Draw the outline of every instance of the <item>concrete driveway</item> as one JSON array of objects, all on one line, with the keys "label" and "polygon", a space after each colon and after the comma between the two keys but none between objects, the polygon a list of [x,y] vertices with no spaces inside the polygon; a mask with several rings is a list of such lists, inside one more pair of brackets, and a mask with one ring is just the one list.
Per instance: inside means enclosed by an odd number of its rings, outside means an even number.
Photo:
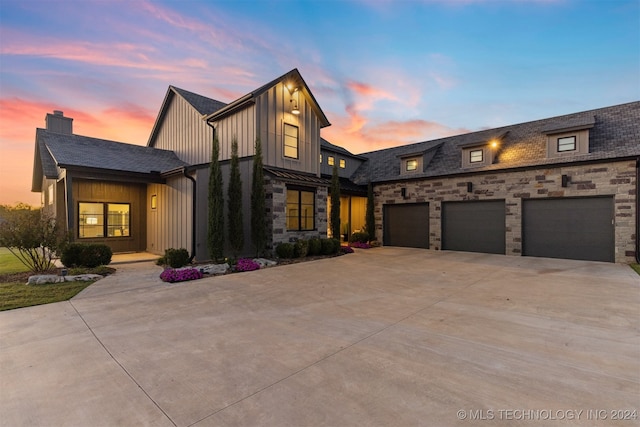
[{"label": "concrete driveway", "polygon": [[323,426],[622,425],[638,425],[640,407],[640,278],[627,266],[602,263],[380,247],[342,257],[175,284],[164,284],[157,277],[161,270],[150,263],[121,265],[117,274],[97,282],[71,301],[0,313],[0,424],[4,426],[139,426]]}]

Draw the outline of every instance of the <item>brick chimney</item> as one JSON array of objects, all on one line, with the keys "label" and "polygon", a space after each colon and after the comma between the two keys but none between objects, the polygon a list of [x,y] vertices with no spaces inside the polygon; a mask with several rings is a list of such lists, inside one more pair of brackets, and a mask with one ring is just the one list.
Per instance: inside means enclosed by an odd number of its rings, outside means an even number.
[{"label": "brick chimney", "polygon": [[73,127],[72,125],[73,119],[69,117],[64,117],[64,113],[59,110],[54,110],[53,114],[47,113],[45,121],[46,123],[46,129],[51,132],[70,135],[73,134]]}]

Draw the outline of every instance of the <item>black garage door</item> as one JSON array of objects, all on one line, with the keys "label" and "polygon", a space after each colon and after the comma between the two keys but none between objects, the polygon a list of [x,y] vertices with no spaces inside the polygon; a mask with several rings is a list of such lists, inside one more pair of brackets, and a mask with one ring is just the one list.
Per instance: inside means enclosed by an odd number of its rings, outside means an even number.
[{"label": "black garage door", "polygon": [[429,248],[429,203],[385,205],[383,213],[384,215],[384,229],[383,244],[389,246],[397,246],[423,248]]},{"label": "black garage door", "polygon": [[448,202],[442,203],[442,249],[447,250],[453,250],[488,253],[505,254],[505,204],[504,200],[490,201]]},{"label": "black garage door", "polygon": [[612,197],[545,199],[523,200],[523,255],[557,258],[614,262],[614,252],[615,238],[613,221],[614,217],[614,202]]}]

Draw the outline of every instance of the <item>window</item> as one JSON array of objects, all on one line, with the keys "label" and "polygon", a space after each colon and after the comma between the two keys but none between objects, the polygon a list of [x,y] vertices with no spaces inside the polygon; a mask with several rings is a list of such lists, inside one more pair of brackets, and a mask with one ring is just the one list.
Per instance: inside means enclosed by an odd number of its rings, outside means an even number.
[{"label": "window", "polygon": [[333,156],[328,156],[328,158],[327,162],[329,166],[333,166],[335,164],[335,160]]},{"label": "window", "polygon": [[288,188],[287,191],[286,214],[287,226],[287,230],[313,230],[315,227],[314,221],[315,203],[315,194],[313,191]]},{"label": "window", "polygon": [[576,136],[570,136],[568,137],[562,137],[557,139],[557,151],[560,152],[571,151],[575,151],[576,149]]},{"label": "window", "polygon": [[475,150],[471,150],[470,153],[470,163],[478,163],[483,162],[483,150],[481,149],[477,149]]},{"label": "window", "polygon": [[292,125],[285,123],[284,126],[284,155],[285,157],[297,159],[298,157],[298,147],[299,131],[297,126]]},{"label": "window", "polygon": [[157,207],[157,194],[156,196],[155,194],[151,196],[151,202],[150,200],[151,209],[156,209]]},{"label": "window", "polygon": [[342,168],[346,168],[346,160],[344,159],[340,159],[339,162],[339,167]]},{"label": "window", "polygon": [[114,237],[125,237],[130,236],[130,205],[125,203],[89,203],[79,202],[78,228],[79,238]]},{"label": "window", "polygon": [[417,170],[418,164],[418,160],[416,159],[411,159],[406,161],[406,171],[413,171]]},{"label": "window", "polygon": [[320,154],[319,158],[320,162],[321,165],[323,157],[322,154]]}]

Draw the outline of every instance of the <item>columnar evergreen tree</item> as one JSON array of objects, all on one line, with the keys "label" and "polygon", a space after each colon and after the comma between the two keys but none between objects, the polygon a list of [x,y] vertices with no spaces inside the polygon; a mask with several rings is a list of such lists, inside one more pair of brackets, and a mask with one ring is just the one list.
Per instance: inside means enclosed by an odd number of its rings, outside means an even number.
[{"label": "columnar evergreen tree", "polygon": [[368,238],[369,241],[375,240],[375,225],[374,206],[374,202],[373,187],[371,182],[369,182],[368,185],[367,203],[366,207],[365,226],[365,230],[369,237]]},{"label": "columnar evergreen tree", "polygon": [[235,136],[232,141],[232,151],[230,169],[230,175],[228,189],[228,222],[229,244],[235,256],[243,249],[244,243],[243,224],[242,201],[242,184],[239,166],[238,149],[238,143]]},{"label": "columnar evergreen tree", "polygon": [[252,188],[251,199],[251,238],[256,250],[256,255],[261,256],[265,249],[267,237],[265,214],[265,197],[263,164],[260,138],[255,141],[255,152],[253,160]]},{"label": "columnar evergreen tree", "polygon": [[338,173],[338,168],[336,164],[334,164],[333,169],[331,182],[330,193],[331,207],[330,218],[332,237],[335,238],[340,239],[340,185]]},{"label": "columnar evergreen tree", "polygon": [[219,160],[219,142],[216,135],[214,137],[212,147],[212,153],[209,171],[208,196],[208,222],[207,243],[210,257],[214,260],[223,258],[224,244],[224,213],[223,209],[224,205],[222,173]]}]

